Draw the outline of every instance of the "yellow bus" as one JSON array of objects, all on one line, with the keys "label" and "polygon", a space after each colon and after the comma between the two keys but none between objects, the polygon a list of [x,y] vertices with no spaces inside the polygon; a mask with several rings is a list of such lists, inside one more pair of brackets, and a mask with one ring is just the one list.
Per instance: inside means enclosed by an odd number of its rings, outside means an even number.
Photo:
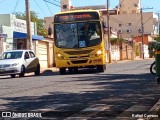
[{"label": "yellow bus", "polygon": [[96,10],[78,10],[74,11],[62,12],[54,15],[54,23],[53,21],[54,29],[54,49],[55,61],[56,67],[60,69],[59,70],[60,74],[65,74],[67,69],[70,73],[75,72],[77,72],[79,67],[80,68],[86,67],[89,68],[95,68],[100,72],[104,72],[106,68],[106,52],[105,48],[106,46],[106,42],[104,38],[104,23],[101,16],[100,12]]}]

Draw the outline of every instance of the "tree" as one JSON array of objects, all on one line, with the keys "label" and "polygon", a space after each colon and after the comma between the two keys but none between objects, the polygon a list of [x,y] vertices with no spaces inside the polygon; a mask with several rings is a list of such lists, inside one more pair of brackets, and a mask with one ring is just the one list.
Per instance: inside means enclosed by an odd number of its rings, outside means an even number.
[{"label": "tree", "polygon": [[155,40],[158,42],[160,42],[160,35],[156,37]]},{"label": "tree", "polygon": [[[36,24],[37,30],[37,34],[43,36],[47,36],[47,31],[44,26],[45,22],[43,19],[39,19],[37,13],[33,12],[35,11],[30,11],[31,17],[31,22],[35,22]],[[16,18],[24,20],[26,20],[26,13],[24,12],[25,13],[20,12],[16,12],[16,14],[15,12]]]},{"label": "tree", "polygon": [[121,38],[111,38],[110,40],[112,45],[116,44],[117,45],[121,43],[121,42],[124,43],[125,41],[125,39]]}]

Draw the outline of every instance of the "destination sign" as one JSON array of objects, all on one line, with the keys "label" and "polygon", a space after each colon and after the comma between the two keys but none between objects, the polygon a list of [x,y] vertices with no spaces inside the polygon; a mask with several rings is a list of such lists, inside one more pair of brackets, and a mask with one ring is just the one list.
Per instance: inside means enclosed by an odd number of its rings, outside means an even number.
[{"label": "destination sign", "polygon": [[55,15],[54,19],[54,23],[68,22],[72,21],[76,21],[91,20],[98,20],[99,18],[99,16],[97,12],[80,12],[76,13],[71,13],[63,14]]}]

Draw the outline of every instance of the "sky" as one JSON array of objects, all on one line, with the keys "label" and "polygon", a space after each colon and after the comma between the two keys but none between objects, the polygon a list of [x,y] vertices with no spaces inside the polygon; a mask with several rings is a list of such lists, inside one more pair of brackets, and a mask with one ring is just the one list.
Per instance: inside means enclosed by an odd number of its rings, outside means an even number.
[{"label": "sky", "polygon": [[[36,12],[38,16],[38,18],[42,18],[43,19],[45,17],[53,16],[55,13],[60,12],[60,0],[30,0],[30,10]],[[25,12],[25,0],[0,0],[0,14],[8,14],[18,12]],[[72,0],[72,5],[76,7],[80,6],[84,6],[101,5],[106,5],[107,0]],[[142,8],[154,8],[152,9],[144,9],[144,11],[149,12],[160,12],[160,4],[159,0],[142,0]],[[109,0],[110,4],[110,8],[114,8],[119,4],[119,0]],[[44,1],[50,1],[54,4],[52,4]]]}]

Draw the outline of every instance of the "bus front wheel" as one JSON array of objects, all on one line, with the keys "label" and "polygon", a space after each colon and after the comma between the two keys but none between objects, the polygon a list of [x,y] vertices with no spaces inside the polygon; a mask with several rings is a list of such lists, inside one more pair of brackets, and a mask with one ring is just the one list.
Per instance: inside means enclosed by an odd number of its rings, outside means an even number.
[{"label": "bus front wheel", "polygon": [[64,75],[66,72],[66,68],[59,68],[59,71],[61,75]]},{"label": "bus front wheel", "polygon": [[104,65],[99,65],[98,64],[97,69],[99,72],[104,72],[106,68],[106,66]]}]

